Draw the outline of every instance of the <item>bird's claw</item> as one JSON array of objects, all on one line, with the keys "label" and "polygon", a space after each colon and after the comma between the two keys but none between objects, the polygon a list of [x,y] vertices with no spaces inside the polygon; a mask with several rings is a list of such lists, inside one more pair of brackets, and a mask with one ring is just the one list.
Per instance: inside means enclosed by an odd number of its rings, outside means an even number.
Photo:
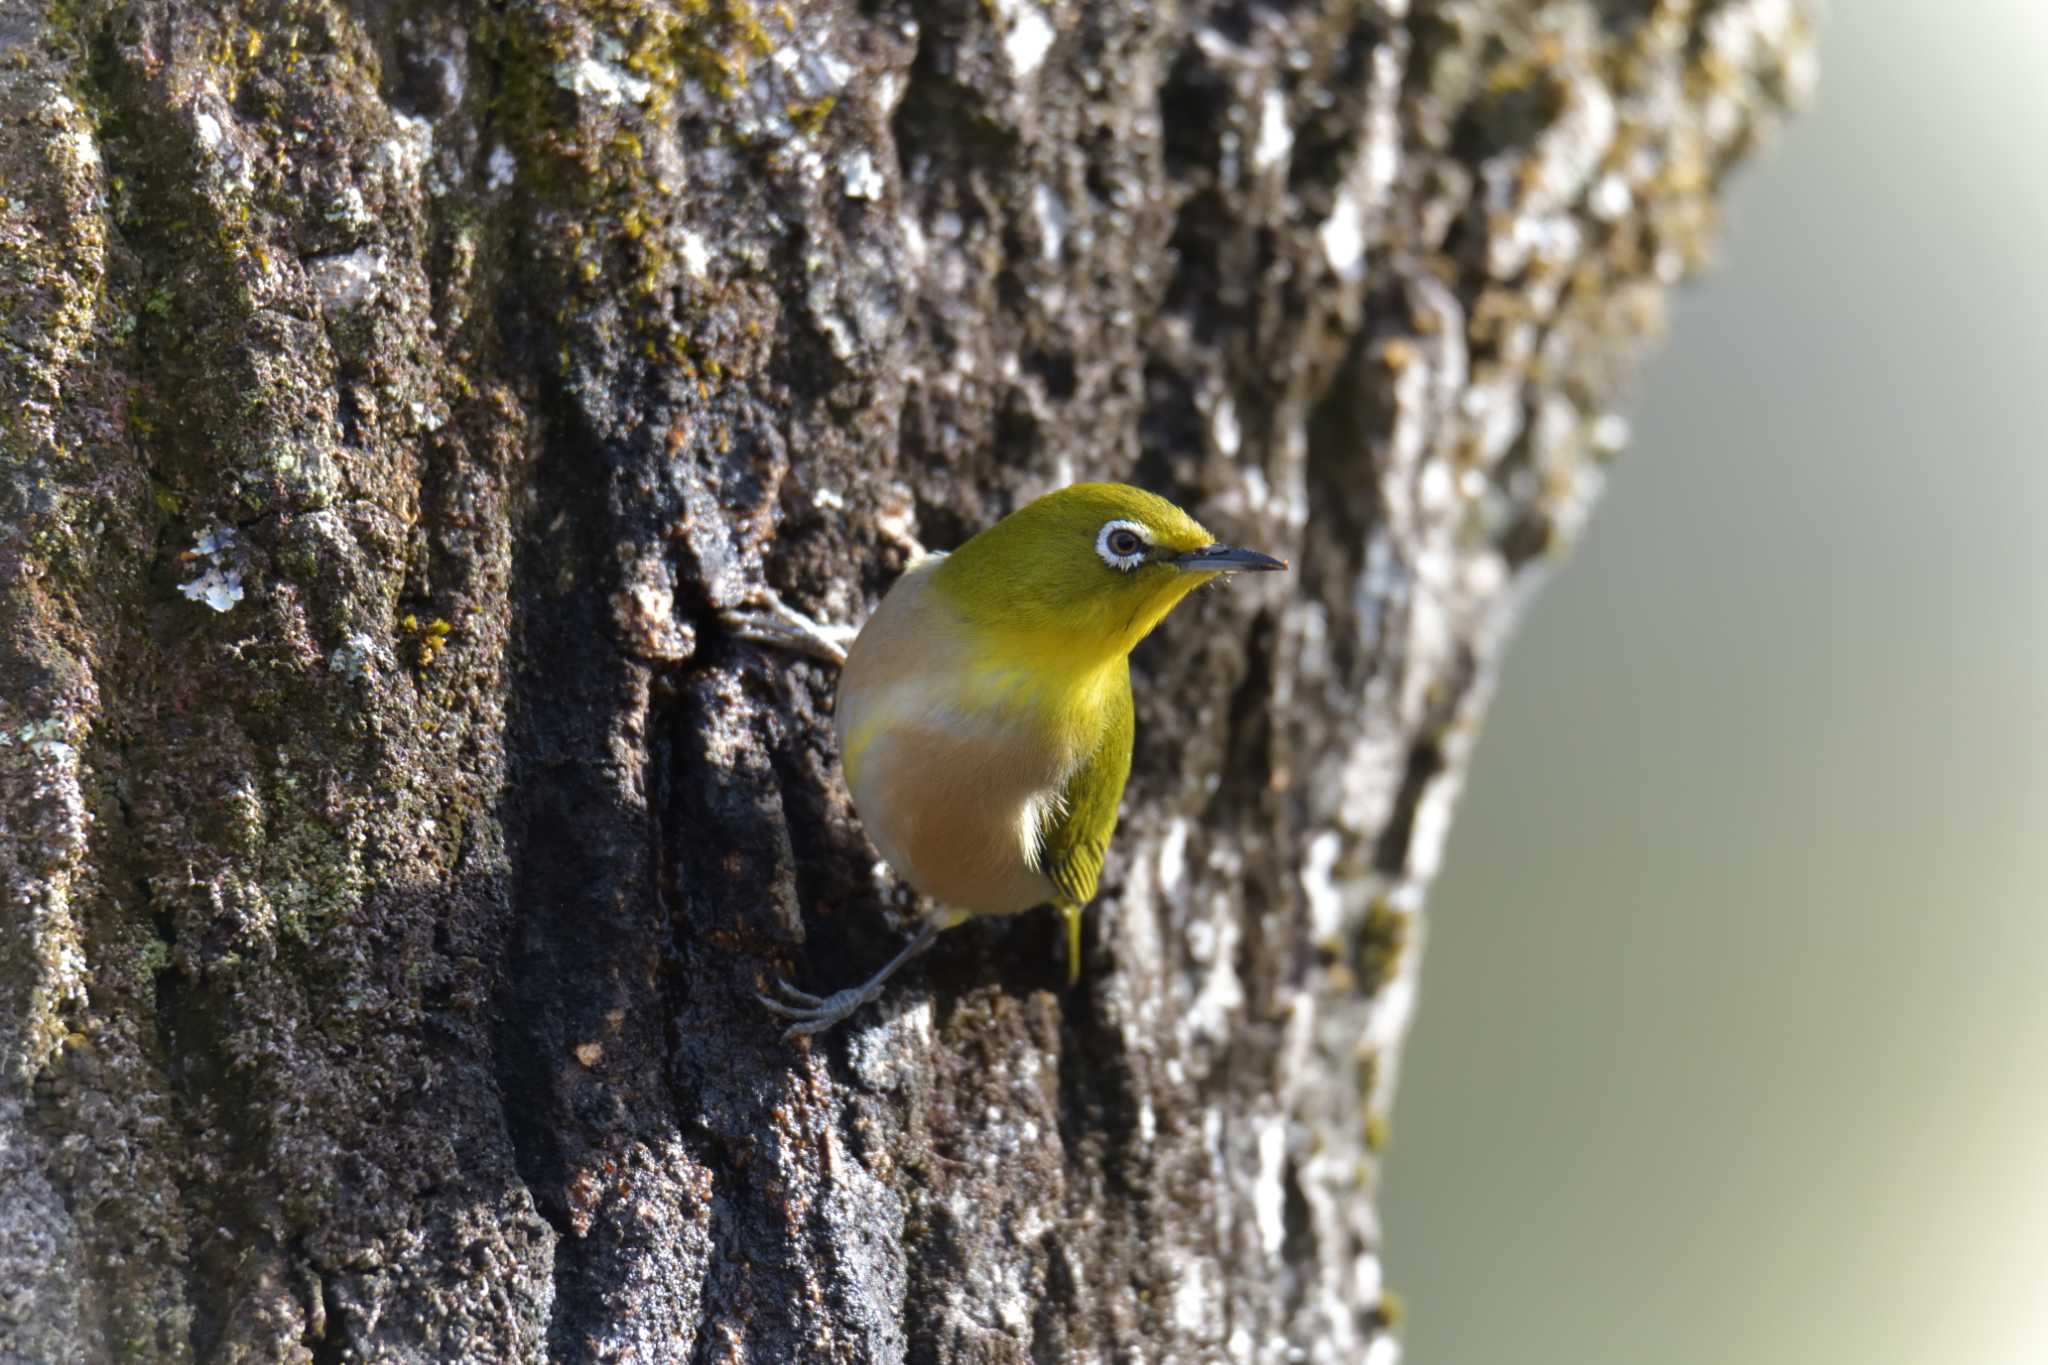
[{"label": "bird's claw", "polygon": [[793,1021],[783,1034],[785,1040],[820,1033],[838,1024],[870,1002],[872,995],[858,987],[845,989],[826,997],[820,997],[798,989],[785,980],[779,978],[774,982],[778,995],[758,991],[756,997],[760,1004],[774,1014]]},{"label": "bird's claw", "polygon": [[779,977],[775,979],[776,998],[761,992],[757,997],[772,1010],[780,1012],[793,1007],[814,1008],[824,1003],[824,998],[799,989],[785,978]]},{"label": "bird's claw", "polygon": [[858,633],[857,628],[821,623],[787,605],[771,590],[762,589],[748,604],[720,611],[720,620],[735,637],[796,652],[836,665],[844,665],[848,645]]},{"label": "bird's claw", "polygon": [[902,947],[894,958],[865,982],[821,998],[798,989],[782,978],[775,979],[775,993],[757,992],[757,1000],[773,1014],[794,1021],[784,1033],[785,1040],[824,1032],[877,998],[892,975],[907,962],[930,947],[940,930],[941,921],[927,918],[917,935]]}]

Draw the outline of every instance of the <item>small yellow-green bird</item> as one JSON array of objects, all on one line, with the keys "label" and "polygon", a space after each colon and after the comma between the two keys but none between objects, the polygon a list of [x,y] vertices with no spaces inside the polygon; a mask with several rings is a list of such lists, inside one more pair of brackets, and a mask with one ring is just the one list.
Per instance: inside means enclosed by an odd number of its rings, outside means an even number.
[{"label": "small yellow-green bird", "polygon": [[759,997],[770,1010],[792,1021],[788,1036],[824,1031],[877,997],[887,979],[945,929],[976,915],[1009,914],[1050,903],[1066,917],[1070,981],[1079,975],[1079,914],[1095,893],[1130,767],[1134,736],[1128,654],[1190,590],[1232,571],[1285,569],[1285,560],[1216,542],[1193,518],[1167,500],[1128,485],[1085,482],[1041,496],[947,554],[933,554],[912,565],[889,591],[848,651],[837,690],[835,727],[853,804],[874,843],[911,886],[938,904],[912,942],[867,982],[820,998],[778,981],[779,995]]}]

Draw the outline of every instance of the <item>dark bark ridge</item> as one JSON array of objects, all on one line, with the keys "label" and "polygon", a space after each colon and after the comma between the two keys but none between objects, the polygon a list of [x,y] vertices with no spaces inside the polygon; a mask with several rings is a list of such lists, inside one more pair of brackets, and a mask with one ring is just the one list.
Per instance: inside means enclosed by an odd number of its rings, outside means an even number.
[{"label": "dark bark ridge", "polygon": [[[1783,0],[1331,0],[1291,7],[890,0],[506,0],[489,6],[0,0],[0,1358],[34,1360],[1379,1360],[1391,1337],[1371,1195],[1416,968],[1419,912],[1512,604],[1584,515],[1626,430],[1611,409],[1677,281],[1705,261],[1721,182],[1810,82],[1810,16]],[[771,588],[820,617],[858,620],[918,542],[943,548],[1032,494],[1076,477],[1120,477],[1174,496],[1220,533],[1291,556],[1298,570],[1200,594],[1137,654],[1138,754],[1077,989],[1065,989],[1051,914],[956,930],[877,1007],[825,1041],[786,1045],[751,994],[774,971],[829,987],[885,956],[909,893],[877,865],[839,786],[824,671],[731,638],[719,614]]]}]

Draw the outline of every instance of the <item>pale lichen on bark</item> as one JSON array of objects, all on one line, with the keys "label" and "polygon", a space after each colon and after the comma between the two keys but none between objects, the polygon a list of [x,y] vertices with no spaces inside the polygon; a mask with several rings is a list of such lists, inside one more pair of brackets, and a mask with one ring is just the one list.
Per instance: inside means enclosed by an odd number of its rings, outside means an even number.
[{"label": "pale lichen on bark", "polygon": [[[1810,83],[1811,16],[1787,0],[1335,0],[1299,7],[713,0],[411,7],[0,2],[0,876],[0,1353],[31,1359],[1384,1360],[1393,1347],[1371,1196],[1417,964],[1418,918],[1499,643],[1533,568],[1572,537],[1626,431],[1613,405],[1674,284],[1706,260],[1722,178]],[[1139,653],[1137,767],[1077,991],[1064,991],[1051,916],[960,929],[879,1009],[828,1042],[786,1047],[751,995],[771,970],[821,982],[884,953],[907,892],[874,863],[837,780],[822,671],[729,638],[718,615],[771,587],[818,616],[857,620],[918,542],[942,548],[1040,489],[1094,475],[1147,483],[1298,571],[1200,596]]]}]

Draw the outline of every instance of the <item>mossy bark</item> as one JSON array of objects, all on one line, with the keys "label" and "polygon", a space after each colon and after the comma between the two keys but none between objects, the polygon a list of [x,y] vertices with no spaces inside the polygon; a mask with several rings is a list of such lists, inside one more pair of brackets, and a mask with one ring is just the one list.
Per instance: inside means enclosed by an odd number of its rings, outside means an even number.
[{"label": "mossy bark", "polygon": [[[1389,1332],[1371,1190],[1416,963],[1417,918],[1503,629],[1529,570],[1569,539],[1623,430],[1610,408],[1677,280],[1705,257],[1721,180],[1808,79],[1808,18],[1767,0],[1327,0],[1291,7],[913,0],[502,0],[492,6],[0,0],[0,1232],[0,1356],[19,1360],[1367,1360]],[[773,973],[832,987],[887,954],[909,899],[867,846],[838,780],[823,669],[732,638],[721,614],[769,589],[822,617],[857,620],[919,542],[943,548],[1033,493],[1080,476],[1139,481],[1297,568],[1198,596],[1137,654],[1137,764],[1075,989],[1049,912],[957,930],[878,1007],[824,1041],[785,1043],[752,995]]]}]

